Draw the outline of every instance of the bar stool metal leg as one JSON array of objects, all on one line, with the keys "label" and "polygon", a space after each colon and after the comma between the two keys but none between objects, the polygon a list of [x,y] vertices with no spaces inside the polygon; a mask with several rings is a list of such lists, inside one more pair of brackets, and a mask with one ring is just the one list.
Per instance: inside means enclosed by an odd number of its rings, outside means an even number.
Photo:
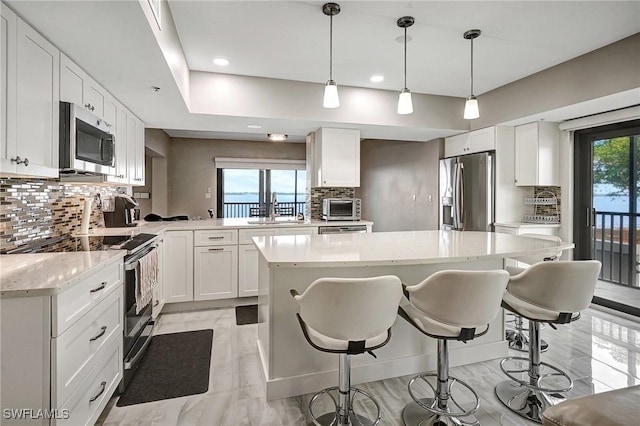
[{"label": "bar stool metal leg", "polygon": [[[523,320],[522,316],[515,314],[510,315],[514,315],[515,319],[513,320],[514,324],[514,330],[507,330],[506,335],[506,339],[508,343],[509,348],[522,352],[529,352],[529,338],[525,332],[523,324]],[[548,344],[545,340],[541,340],[541,346],[540,351],[544,352],[548,350]]]},{"label": "bar stool metal leg", "polygon": [[[498,399],[507,407],[521,416],[537,423],[542,423],[542,412],[547,408],[566,399],[560,392],[565,392],[573,388],[573,382],[564,372],[540,360],[540,324],[536,321],[529,321],[529,329],[530,347],[528,360],[529,365],[527,370],[509,370],[504,367],[505,362],[512,360],[524,360],[524,358],[505,358],[501,363],[501,368],[512,381],[506,381],[498,384],[495,389]],[[565,377],[569,384],[565,388],[550,389],[542,386],[541,380],[551,376]],[[517,379],[510,373],[527,371],[528,377],[528,383]],[[554,373],[541,374],[541,366],[547,367],[555,371]]]},{"label": "bar stool metal leg", "polygon": [[[351,387],[350,378],[350,366],[351,362],[350,355],[341,353],[339,356],[339,386],[326,389],[315,394],[310,401],[309,406],[309,411],[314,424],[320,426],[374,426],[378,424],[380,420],[380,409],[378,404],[369,394],[358,388]],[[376,420],[371,420],[364,416],[353,411],[353,401],[358,394],[363,395],[373,403],[377,411]],[[313,406],[317,399],[325,393],[330,395],[336,405],[335,412],[329,412],[318,417],[316,417],[313,411]],[[338,400],[336,401],[330,393],[330,392],[338,390]]]},{"label": "bar stool metal leg", "polygon": [[[436,374],[424,374],[414,377],[409,384],[409,392],[414,401],[405,406],[403,413],[403,421],[406,426],[417,426],[474,425],[480,425],[473,413],[479,408],[479,402],[477,394],[465,382],[449,376],[448,345],[447,340],[438,339],[438,361]],[[476,400],[475,408],[466,411],[456,402],[451,393],[451,388],[456,383],[462,385],[471,391]],[[424,380],[434,391],[434,398],[417,398],[414,394],[411,387],[419,379]],[[438,378],[435,388],[424,378],[429,376]]]}]

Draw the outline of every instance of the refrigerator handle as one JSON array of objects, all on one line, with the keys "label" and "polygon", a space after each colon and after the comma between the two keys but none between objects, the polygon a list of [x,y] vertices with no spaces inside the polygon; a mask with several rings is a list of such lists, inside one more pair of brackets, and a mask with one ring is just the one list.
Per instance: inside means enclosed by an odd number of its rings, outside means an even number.
[{"label": "refrigerator handle", "polygon": [[456,162],[454,167],[454,180],[453,185],[454,189],[453,206],[453,224],[455,230],[461,230],[462,226],[461,219],[461,192],[462,188],[461,183],[461,164]]},{"label": "refrigerator handle", "polygon": [[464,230],[464,219],[465,221],[464,214],[464,164],[460,162],[459,167],[458,181],[459,189],[458,196],[459,194],[458,205],[458,222],[460,230]]}]

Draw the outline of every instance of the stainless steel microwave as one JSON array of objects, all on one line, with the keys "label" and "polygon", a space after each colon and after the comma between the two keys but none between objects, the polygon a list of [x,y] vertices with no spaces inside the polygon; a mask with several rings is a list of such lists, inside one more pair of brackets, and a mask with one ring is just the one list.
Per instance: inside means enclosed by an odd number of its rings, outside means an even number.
[{"label": "stainless steel microwave", "polygon": [[330,221],[332,220],[355,221],[361,219],[361,199],[355,198],[323,198],[322,219]]},{"label": "stainless steel microwave", "polygon": [[110,124],[99,118],[83,107],[69,102],[60,102],[59,153],[59,159],[60,169],[71,171],[110,175],[115,175],[115,142],[114,129]]}]

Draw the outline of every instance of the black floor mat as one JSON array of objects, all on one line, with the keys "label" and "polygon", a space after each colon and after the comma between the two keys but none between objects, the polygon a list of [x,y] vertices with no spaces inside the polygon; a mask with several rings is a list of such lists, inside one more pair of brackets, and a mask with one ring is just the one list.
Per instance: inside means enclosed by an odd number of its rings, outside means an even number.
[{"label": "black floor mat", "polygon": [[236,313],[236,325],[254,324],[258,322],[258,304],[253,304],[255,305],[237,306],[235,307]]},{"label": "black floor mat", "polygon": [[213,333],[212,329],[185,332],[159,335],[153,336],[146,353],[125,393],[121,395],[117,402],[118,407],[204,393],[208,390],[211,359]]}]

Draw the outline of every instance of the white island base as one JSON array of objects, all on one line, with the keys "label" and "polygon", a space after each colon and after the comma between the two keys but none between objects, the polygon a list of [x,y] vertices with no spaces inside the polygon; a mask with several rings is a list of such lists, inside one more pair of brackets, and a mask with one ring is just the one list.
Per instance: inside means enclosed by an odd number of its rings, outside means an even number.
[{"label": "white island base", "polygon": [[[367,277],[392,274],[398,276],[407,285],[417,284],[436,271],[450,269],[478,270],[503,269],[504,258],[545,253],[552,249],[561,250],[573,247],[572,243],[560,243],[511,235],[481,232],[432,231],[361,234],[261,237],[253,239],[260,253],[259,274],[259,297],[258,349],[266,386],[266,399],[270,400],[315,392],[338,384],[338,356],[313,349],[305,340],[296,317],[297,305],[290,294],[290,288],[302,293],[315,280],[322,277]],[[388,344],[375,352],[377,359],[367,354],[353,356],[351,372],[353,384],[362,383],[435,370],[437,358],[437,341],[420,333],[399,316],[392,329],[392,337]],[[502,310],[491,323],[488,333],[467,343],[452,341],[450,347],[450,365],[454,366],[500,358],[507,355],[507,344],[505,340],[504,315]]]}]

